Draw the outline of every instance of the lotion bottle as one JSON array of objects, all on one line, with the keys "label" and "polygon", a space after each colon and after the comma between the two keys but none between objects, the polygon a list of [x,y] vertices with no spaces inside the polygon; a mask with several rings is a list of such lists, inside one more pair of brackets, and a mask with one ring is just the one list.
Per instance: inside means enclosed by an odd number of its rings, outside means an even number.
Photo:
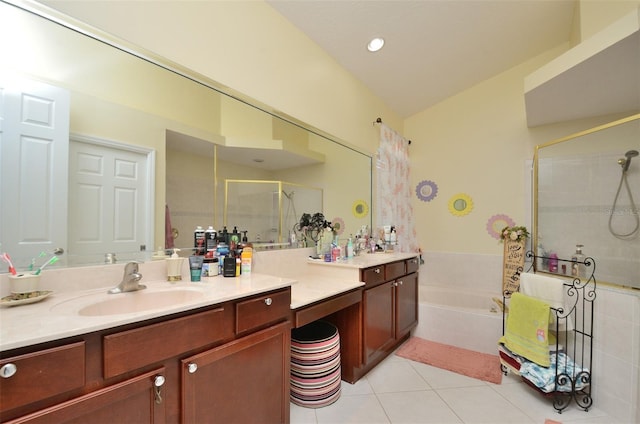
[{"label": "lotion bottle", "polygon": [[167,269],[167,281],[171,282],[180,281],[182,280],[182,266],[184,258],[179,257],[177,252],[181,249],[174,248],[171,257],[166,259]]}]

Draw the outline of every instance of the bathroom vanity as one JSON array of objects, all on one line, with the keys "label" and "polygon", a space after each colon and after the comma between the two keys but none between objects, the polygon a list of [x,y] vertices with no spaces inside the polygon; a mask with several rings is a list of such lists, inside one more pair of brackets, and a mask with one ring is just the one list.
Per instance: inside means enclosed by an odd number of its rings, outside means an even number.
[{"label": "bathroom vanity", "polygon": [[[14,422],[168,422],[289,422],[289,373],[291,280],[256,276],[256,283],[218,279],[215,283],[200,288],[202,295],[180,305],[167,307],[170,313],[136,312],[123,314],[91,315],[96,311],[80,305],[100,296],[94,291],[79,298],[62,293],[60,303],[53,298],[39,304],[2,309],[2,349],[0,363],[0,420]],[[49,328],[49,340],[33,344],[16,333],[29,331],[34,324]],[[173,290],[180,294],[183,285],[155,288],[156,283],[150,283],[151,292],[123,293],[118,296],[146,296]],[[33,331],[34,340],[39,340],[46,331]],[[7,325],[19,326],[21,321],[24,327],[5,331]],[[13,344],[22,346],[4,350]]]},{"label": "bathroom vanity", "polygon": [[[0,421],[37,423],[66,422],[151,422],[155,423],[240,422],[289,422],[290,329],[323,318],[334,323],[340,330],[343,380],[353,383],[376,365],[407,337],[417,322],[418,258],[413,254],[380,254],[360,256],[344,262],[324,263],[303,259],[299,278],[274,277],[254,272],[250,277],[204,277],[202,283],[145,281],[148,288],[139,292],[107,295],[104,287],[58,293],[37,304],[0,309]],[[153,263],[143,266],[160,267]]]},{"label": "bathroom vanity", "polygon": [[[399,345],[409,337],[411,330],[418,324],[418,280],[419,260],[415,253],[377,253],[361,255],[347,261],[330,263],[309,259],[308,262],[312,268],[310,274],[327,276],[348,281],[358,280],[362,285],[357,289],[329,298],[303,305],[292,303],[293,314],[292,321],[295,328],[318,319],[324,319],[333,323],[338,328],[341,340],[342,379],[353,384],[390,354]],[[294,285],[294,300],[298,285]]]}]

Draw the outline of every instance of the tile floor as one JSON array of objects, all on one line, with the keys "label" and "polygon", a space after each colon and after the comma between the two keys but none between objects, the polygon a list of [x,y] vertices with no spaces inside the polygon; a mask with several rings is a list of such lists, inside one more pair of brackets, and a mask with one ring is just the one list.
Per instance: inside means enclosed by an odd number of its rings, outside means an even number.
[{"label": "tile floor", "polygon": [[512,375],[503,377],[502,384],[498,385],[470,378],[427,365],[391,355],[354,385],[342,381],[342,394],[338,401],[324,408],[310,409],[291,404],[291,424],[364,423],[368,424],[385,423],[432,423],[436,424],[455,423],[528,423],[542,424],[548,419],[566,423],[591,424],[595,423],[622,424],[593,406],[587,413],[572,404],[560,415],[554,410],[549,400],[542,397]]}]

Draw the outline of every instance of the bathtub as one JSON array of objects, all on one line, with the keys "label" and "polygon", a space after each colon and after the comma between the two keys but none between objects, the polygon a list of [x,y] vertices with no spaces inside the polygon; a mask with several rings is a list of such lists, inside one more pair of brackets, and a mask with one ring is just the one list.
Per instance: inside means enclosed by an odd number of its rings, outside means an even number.
[{"label": "bathtub", "polygon": [[414,336],[437,342],[486,353],[497,354],[497,342],[502,334],[502,313],[492,298],[502,298],[500,294],[488,292],[459,290],[450,287],[430,285],[419,285],[419,322],[414,331]]}]

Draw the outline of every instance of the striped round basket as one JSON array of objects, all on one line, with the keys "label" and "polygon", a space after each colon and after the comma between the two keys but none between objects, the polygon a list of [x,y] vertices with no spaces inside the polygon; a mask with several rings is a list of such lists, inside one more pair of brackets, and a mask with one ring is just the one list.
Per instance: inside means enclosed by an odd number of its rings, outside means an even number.
[{"label": "striped round basket", "polygon": [[291,349],[291,385],[290,396],[291,402],[304,407],[317,408],[329,405],[340,398],[341,386],[340,341],[337,328],[333,324],[323,321],[316,321],[302,327],[292,330]]}]

